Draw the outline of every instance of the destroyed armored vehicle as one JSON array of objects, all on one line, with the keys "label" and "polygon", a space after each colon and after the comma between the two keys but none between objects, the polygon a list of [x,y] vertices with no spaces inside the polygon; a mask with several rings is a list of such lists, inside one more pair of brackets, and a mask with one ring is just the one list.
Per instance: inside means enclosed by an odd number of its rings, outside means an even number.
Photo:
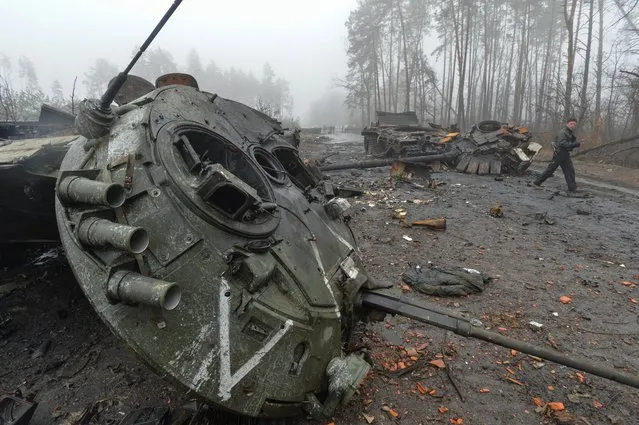
[{"label": "destroyed armored vehicle", "polygon": [[450,167],[469,174],[520,174],[529,167],[534,157],[541,149],[541,145],[533,141],[530,134],[526,128],[512,126],[494,121],[483,121],[473,126],[469,132],[461,133],[452,128],[450,132],[434,124],[421,126],[415,112],[393,113],[377,111],[377,123],[361,131],[364,138],[364,148],[367,153],[376,157],[384,157],[408,159],[415,161],[414,157],[423,157],[422,163],[430,156],[449,154],[444,162]]},{"label": "destroyed armored vehicle", "polygon": [[[349,202],[328,192],[304,163],[279,122],[247,106],[200,89],[193,77],[177,73],[159,78],[154,88],[114,108],[111,103],[127,81],[127,72],[158,31],[158,27],[126,70],[115,79],[101,99],[85,99],[79,106],[76,121],[78,136],[65,140],[44,139],[43,143],[62,143],[68,148],[59,170],[46,181],[54,185],[55,220],[66,256],[79,285],[103,321],[153,369],[217,408],[247,416],[271,418],[303,415],[326,416],[351,398],[371,366],[357,352],[346,354],[344,347],[357,320],[379,318],[379,313],[399,314],[470,337],[474,337],[639,387],[639,378],[490,332],[479,323],[434,307],[407,302],[384,291],[385,284],[376,282],[364,271],[349,224]],[[29,192],[30,181],[23,181],[23,192]]]},{"label": "destroyed armored vehicle", "polygon": [[435,150],[444,151],[446,147],[438,143],[448,135],[445,130],[428,125],[421,126],[415,112],[394,113],[381,111],[376,111],[377,121],[372,123],[370,127],[366,127],[361,133],[364,137],[364,147],[367,154],[382,157],[414,156],[429,151]]},{"label": "destroyed armored vehicle", "polygon": [[530,133],[525,127],[517,127],[495,121],[483,121],[473,126],[469,132],[463,134],[451,135],[451,140],[443,143],[449,143],[462,154],[455,160],[455,167],[458,171],[473,174],[521,174],[531,165],[533,159],[542,147],[539,143],[533,141]]},{"label": "destroyed armored vehicle", "polygon": [[73,132],[75,116],[71,113],[56,107],[44,104],[41,108],[39,117],[37,121],[0,121],[0,146],[7,144],[14,140],[58,136],[67,135]]}]

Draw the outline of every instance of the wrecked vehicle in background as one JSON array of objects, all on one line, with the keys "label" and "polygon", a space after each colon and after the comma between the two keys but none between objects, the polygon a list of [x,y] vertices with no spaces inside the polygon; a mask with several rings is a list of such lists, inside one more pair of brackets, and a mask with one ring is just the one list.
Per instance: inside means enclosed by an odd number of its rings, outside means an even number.
[{"label": "wrecked vehicle in background", "polygon": [[[430,162],[427,157],[448,154],[444,163],[458,171],[471,174],[518,174],[524,172],[530,165],[534,157],[541,149],[541,145],[533,141],[529,131],[523,127],[517,127],[495,121],[483,121],[473,126],[470,131],[461,133],[453,127],[450,131],[431,123],[421,126],[415,112],[394,113],[377,111],[377,120],[373,126],[365,128],[362,132],[365,152],[377,157],[399,158],[418,162]],[[438,156],[434,161],[441,161]],[[416,161],[414,157],[421,159]]]},{"label": "wrecked vehicle in background", "polygon": [[0,220],[3,224],[0,228],[0,244],[15,243],[36,243],[59,240],[54,214],[55,186],[60,164],[70,145],[79,136],[61,136],[47,138],[14,140],[0,147],[0,185],[2,193],[0,200]]},{"label": "wrecked vehicle in background", "polygon": [[[421,126],[415,111],[398,113],[376,111],[377,121],[372,123],[370,127],[364,128],[361,133],[364,137],[364,148],[367,154],[379,157],[415,156],[433,150],[433,146],[445,138],[448,132],[441,128],[431,125]],[[443,151],[443,146],[438,148]]]},{"label": "wrecked vehicle in background", "polygon": [[37,121],[0,121],[0,146],[6,145],[14,140],[69,135],[73,133],[74,129],[75,115],[62,109],[44,103],[41,107],[39,117]]},{"label": "wrecked vehicle in background", "polygon": [[58,240],[53,209],[55,183],[60,165],[70,143],[75,139],[75,116],[69,112],[49,105],[42,104],[38,121],[0,121],[0,185],[2,192],[0,207],[0,244],[19,242],[45,242]]},{"label": "wrecked vehicle in background", "polygon": [[473,126],[470,132],[452,136],[451,140],[443,143],[450,143],[453,148],[458,150],[462,153],[456,160],[455,168],[459,171],[471,174],[520,174],[529,168],[533,159],[542,147],[539,143],[532,141],[532,136],[526,127],[517,127],[495,121],[483,121]]}]

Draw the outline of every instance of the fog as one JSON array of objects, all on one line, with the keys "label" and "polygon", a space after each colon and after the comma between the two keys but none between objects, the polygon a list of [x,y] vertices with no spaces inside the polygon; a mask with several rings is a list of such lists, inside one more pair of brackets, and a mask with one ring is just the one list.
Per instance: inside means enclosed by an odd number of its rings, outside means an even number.
[{"label": "fog", "polygon": [[[222,69],[234,67],[261,77],[264,64],[269,62],[277,77],[288,81],[293,102],[293,114],[301,118],[303,124],[315,124],[308,120],[309,109],[329,92],[334,92],[332,81],[346,74],[346,22],[350,10],[357,6],[357,0],[328,0],[313,3],[305,0],[246,0],[226,1],[184,0],[150,47],[159,47],[171,53],[180,70],[185,66],[188,53],[195,48],[204,66],[212,60]],[[20,57],[26,56],[33,62],[39,83],[45,93],[49,93],[55,79],[61,82],[65,96],[70,94],[74,78],[78,77],[77,94],[84,96],[83,76],[99,58],[105,58],[122,69],[131,58],[135,47],[140,46],[171,4],[172,0],[113,0],[107,1],[53,0],[31,0],[24,2],[3,0],[0,33],[0,51],[13,62],[13,77],[17,79],[17,64]],[[215,93],[215,87],[203,87]]]}]

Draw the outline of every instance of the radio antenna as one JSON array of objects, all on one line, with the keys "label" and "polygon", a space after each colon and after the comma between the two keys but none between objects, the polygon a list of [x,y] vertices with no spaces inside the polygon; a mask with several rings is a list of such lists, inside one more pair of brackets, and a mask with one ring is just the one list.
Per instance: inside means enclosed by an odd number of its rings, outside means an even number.
[{"label": "radio antenna", "polygon": [[120,72],[116,78],[103,95],[100,101],[100,108],[104,110],[109,108],[118,92],[125,82],[128,74],[144,52],[148,47],[180,4],[181,4],[182,0],[175,0],[171,6],[142,45],[139,50],[124,70],[125,71]]},{"label": "radio antenna", "polygon": [[85,99],[79,106],[79,110],[76,119],[76,127],[78,132],[82,135],[88,138],[98,138],[107,134],[114,117],[110,106],[117,94],[124,84],[130,71],[178,7],[182,2],[182,0],[175,0],[140,48],[136,54],[124,70],[118,74],[98,101],[94,99]]}]

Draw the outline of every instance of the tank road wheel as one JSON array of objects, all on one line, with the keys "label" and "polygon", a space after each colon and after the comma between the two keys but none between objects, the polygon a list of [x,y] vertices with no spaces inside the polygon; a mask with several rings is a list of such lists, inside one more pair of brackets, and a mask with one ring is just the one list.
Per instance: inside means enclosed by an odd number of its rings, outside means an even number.
[{"label": "tank road wheel", "polygon": [[483,133],[488,133],[493,132],[499,130],[502,126],[502,125],[499,121],[491,120],[486,120],[488,121],[483,121],[477,124],[476,126],[479,131]]},{"label": "tank road wheel", "polygon": [[380,142],[379,138],[374,136],[365,137],[365,148],[366,154],[378,157],[385,157],[389,156],[388,154],[388,150],[382,141]]}]

